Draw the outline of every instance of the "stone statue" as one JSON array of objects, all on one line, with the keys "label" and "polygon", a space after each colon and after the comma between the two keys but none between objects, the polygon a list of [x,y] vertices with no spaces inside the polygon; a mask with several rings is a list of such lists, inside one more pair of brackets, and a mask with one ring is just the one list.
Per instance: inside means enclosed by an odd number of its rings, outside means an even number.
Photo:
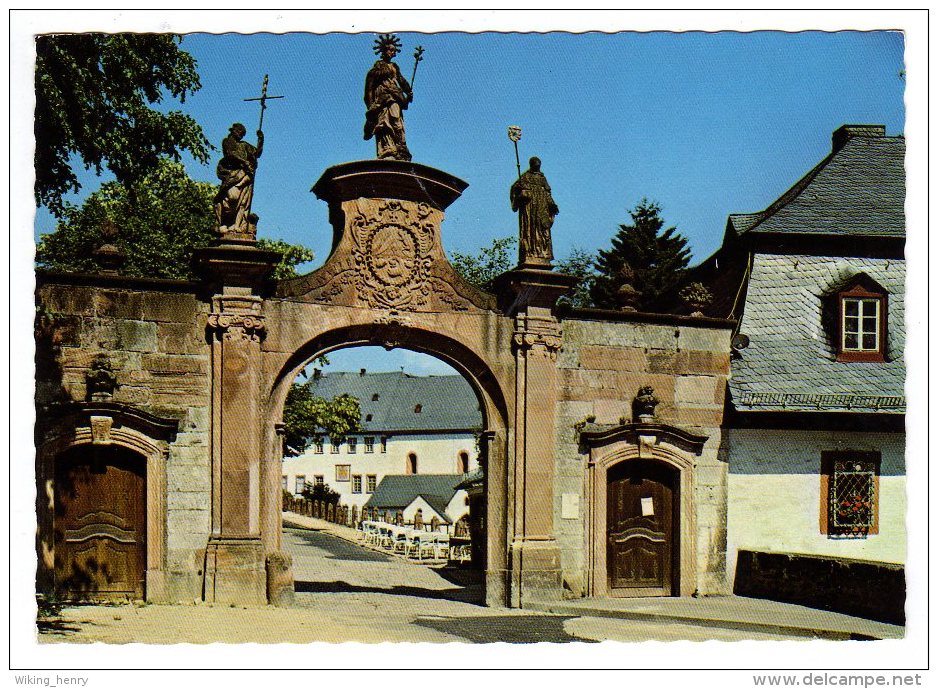
[{"label": "stone statue", "polygon": [[519,261],[520,265],[531,264],[550,266],[553,257],[551,235],[553,221],[559,210],[551,195],[551,190],[545,176],[540,172],[541,162],[539,158],[533,156],[529,162],[529,170],[523,173],[511,187],[510,196],[512,210],[519,212]]},{"label": "stone statue", "polygon": [[223,156],[217,167],[217,175],[221,183],[214,200],[214,206],[220,234],[236,233],[255,236],[257,217],[251,211],[255,176],[258,159],[262,155],[264,139],[262,130],[257,131],[257,148],[243,140],[247,130],[242,123],[236,123],[231,126],[229,134],[222,143]]},{"label": "stone statue", "polygon": [[406,145],[403,112],[413,100],[412,88],[396,64],[392,61],[400,49],[400,40],[394,34],[382,34],[375,42],[374,51],[381,57],[366,75],[364,98],[366,106],[366,121],[364,127],[364,140],[375,138],[378,158],[411,161],[411,155]]}]

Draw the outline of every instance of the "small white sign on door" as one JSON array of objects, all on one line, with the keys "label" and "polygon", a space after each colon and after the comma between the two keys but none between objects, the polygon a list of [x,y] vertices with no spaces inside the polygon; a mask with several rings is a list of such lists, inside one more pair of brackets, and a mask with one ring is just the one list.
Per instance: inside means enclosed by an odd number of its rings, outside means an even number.
[{"label": "small white sign on door", "polygon": [[642,516],[654,516],[654,503],[652,497],[642,497],[641,500],[641,504]]}]

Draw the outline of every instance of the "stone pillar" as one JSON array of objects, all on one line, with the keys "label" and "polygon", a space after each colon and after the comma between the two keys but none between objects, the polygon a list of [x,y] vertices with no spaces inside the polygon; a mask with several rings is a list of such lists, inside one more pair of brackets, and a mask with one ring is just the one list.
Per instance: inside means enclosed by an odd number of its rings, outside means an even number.
[{"label": "stone pillar", "polygon": [[509,604],[513,607],[525,607],[533,602],[559,600],[562,596],[562,575],[559,546],[554,536],[554,506],[555,420],[557,393],[556,356],[562,345],[561,325],[552,312],[557,299],[572,287],[576,278],[547,270],[522,268],[502,276],[499,287],[503,297],[511,300],[511,312],[515,317],[516,329],[513,337],[516,372],[514,462],[510,478],[514,493],[510,555]]},{"label": "stone pillar", "polygon": [[[212,349],[212,532],[206,548],[203,595],[207,602],[234,604],[265,604],[268,599],[268,553],[262,535],[261,511],[271,499],[266,471],[262,471],[261,462],[265,424],[260,379],[261,342],[266,334],[267,323],[261,312],[262,299],[253,292],[279,259],[279,253],[258,250],[251,242],[219,244],[197,252],[197,264],[213,286],[212,310],[208,317],[206,326]],[[282,566],[276,568],[277,590],[283,588],[285,579],[292,579],[292,574]]]}]

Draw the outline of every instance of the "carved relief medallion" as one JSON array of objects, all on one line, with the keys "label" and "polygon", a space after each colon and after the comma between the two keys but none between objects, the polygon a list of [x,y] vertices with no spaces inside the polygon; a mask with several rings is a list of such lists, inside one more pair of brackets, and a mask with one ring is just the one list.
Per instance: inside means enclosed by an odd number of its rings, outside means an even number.
[{"label": "carved relief medallion", "polygon": [[432,262],[431,250],[434,242],[435,224],[430,218],[431,208],[426,204],[405,203],[395,200],[368,201],[360,200],[357,214],[351,222],[352,252],[357,269],[355,280],[359,299],[371,307],[413,309],[426,303],[430,295],[429,275]]}]

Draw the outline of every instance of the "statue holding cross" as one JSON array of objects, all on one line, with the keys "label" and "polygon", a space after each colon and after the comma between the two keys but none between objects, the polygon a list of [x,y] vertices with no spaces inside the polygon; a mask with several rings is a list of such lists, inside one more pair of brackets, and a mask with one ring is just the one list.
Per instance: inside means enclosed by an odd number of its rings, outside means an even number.
[{"label": "statue holding cross", "polygon": [[214,199],[214,207],[219,234],[234,239],[253,240],[256,236],[256,228],[258,217],[251,209],[258,161],[263,151],[264,137],[262,129],[266,100],[284,96],[267,96],[268,75],[265,75],[260,98],[243,99],[247,101],[260,101],[261,107],[260,121],[257,132],[257,147],[243,140],[247,129],[242,123],[234,123],[222,144],[223,156],[217,166],[216,173],[221,182],[219,189]]}]

